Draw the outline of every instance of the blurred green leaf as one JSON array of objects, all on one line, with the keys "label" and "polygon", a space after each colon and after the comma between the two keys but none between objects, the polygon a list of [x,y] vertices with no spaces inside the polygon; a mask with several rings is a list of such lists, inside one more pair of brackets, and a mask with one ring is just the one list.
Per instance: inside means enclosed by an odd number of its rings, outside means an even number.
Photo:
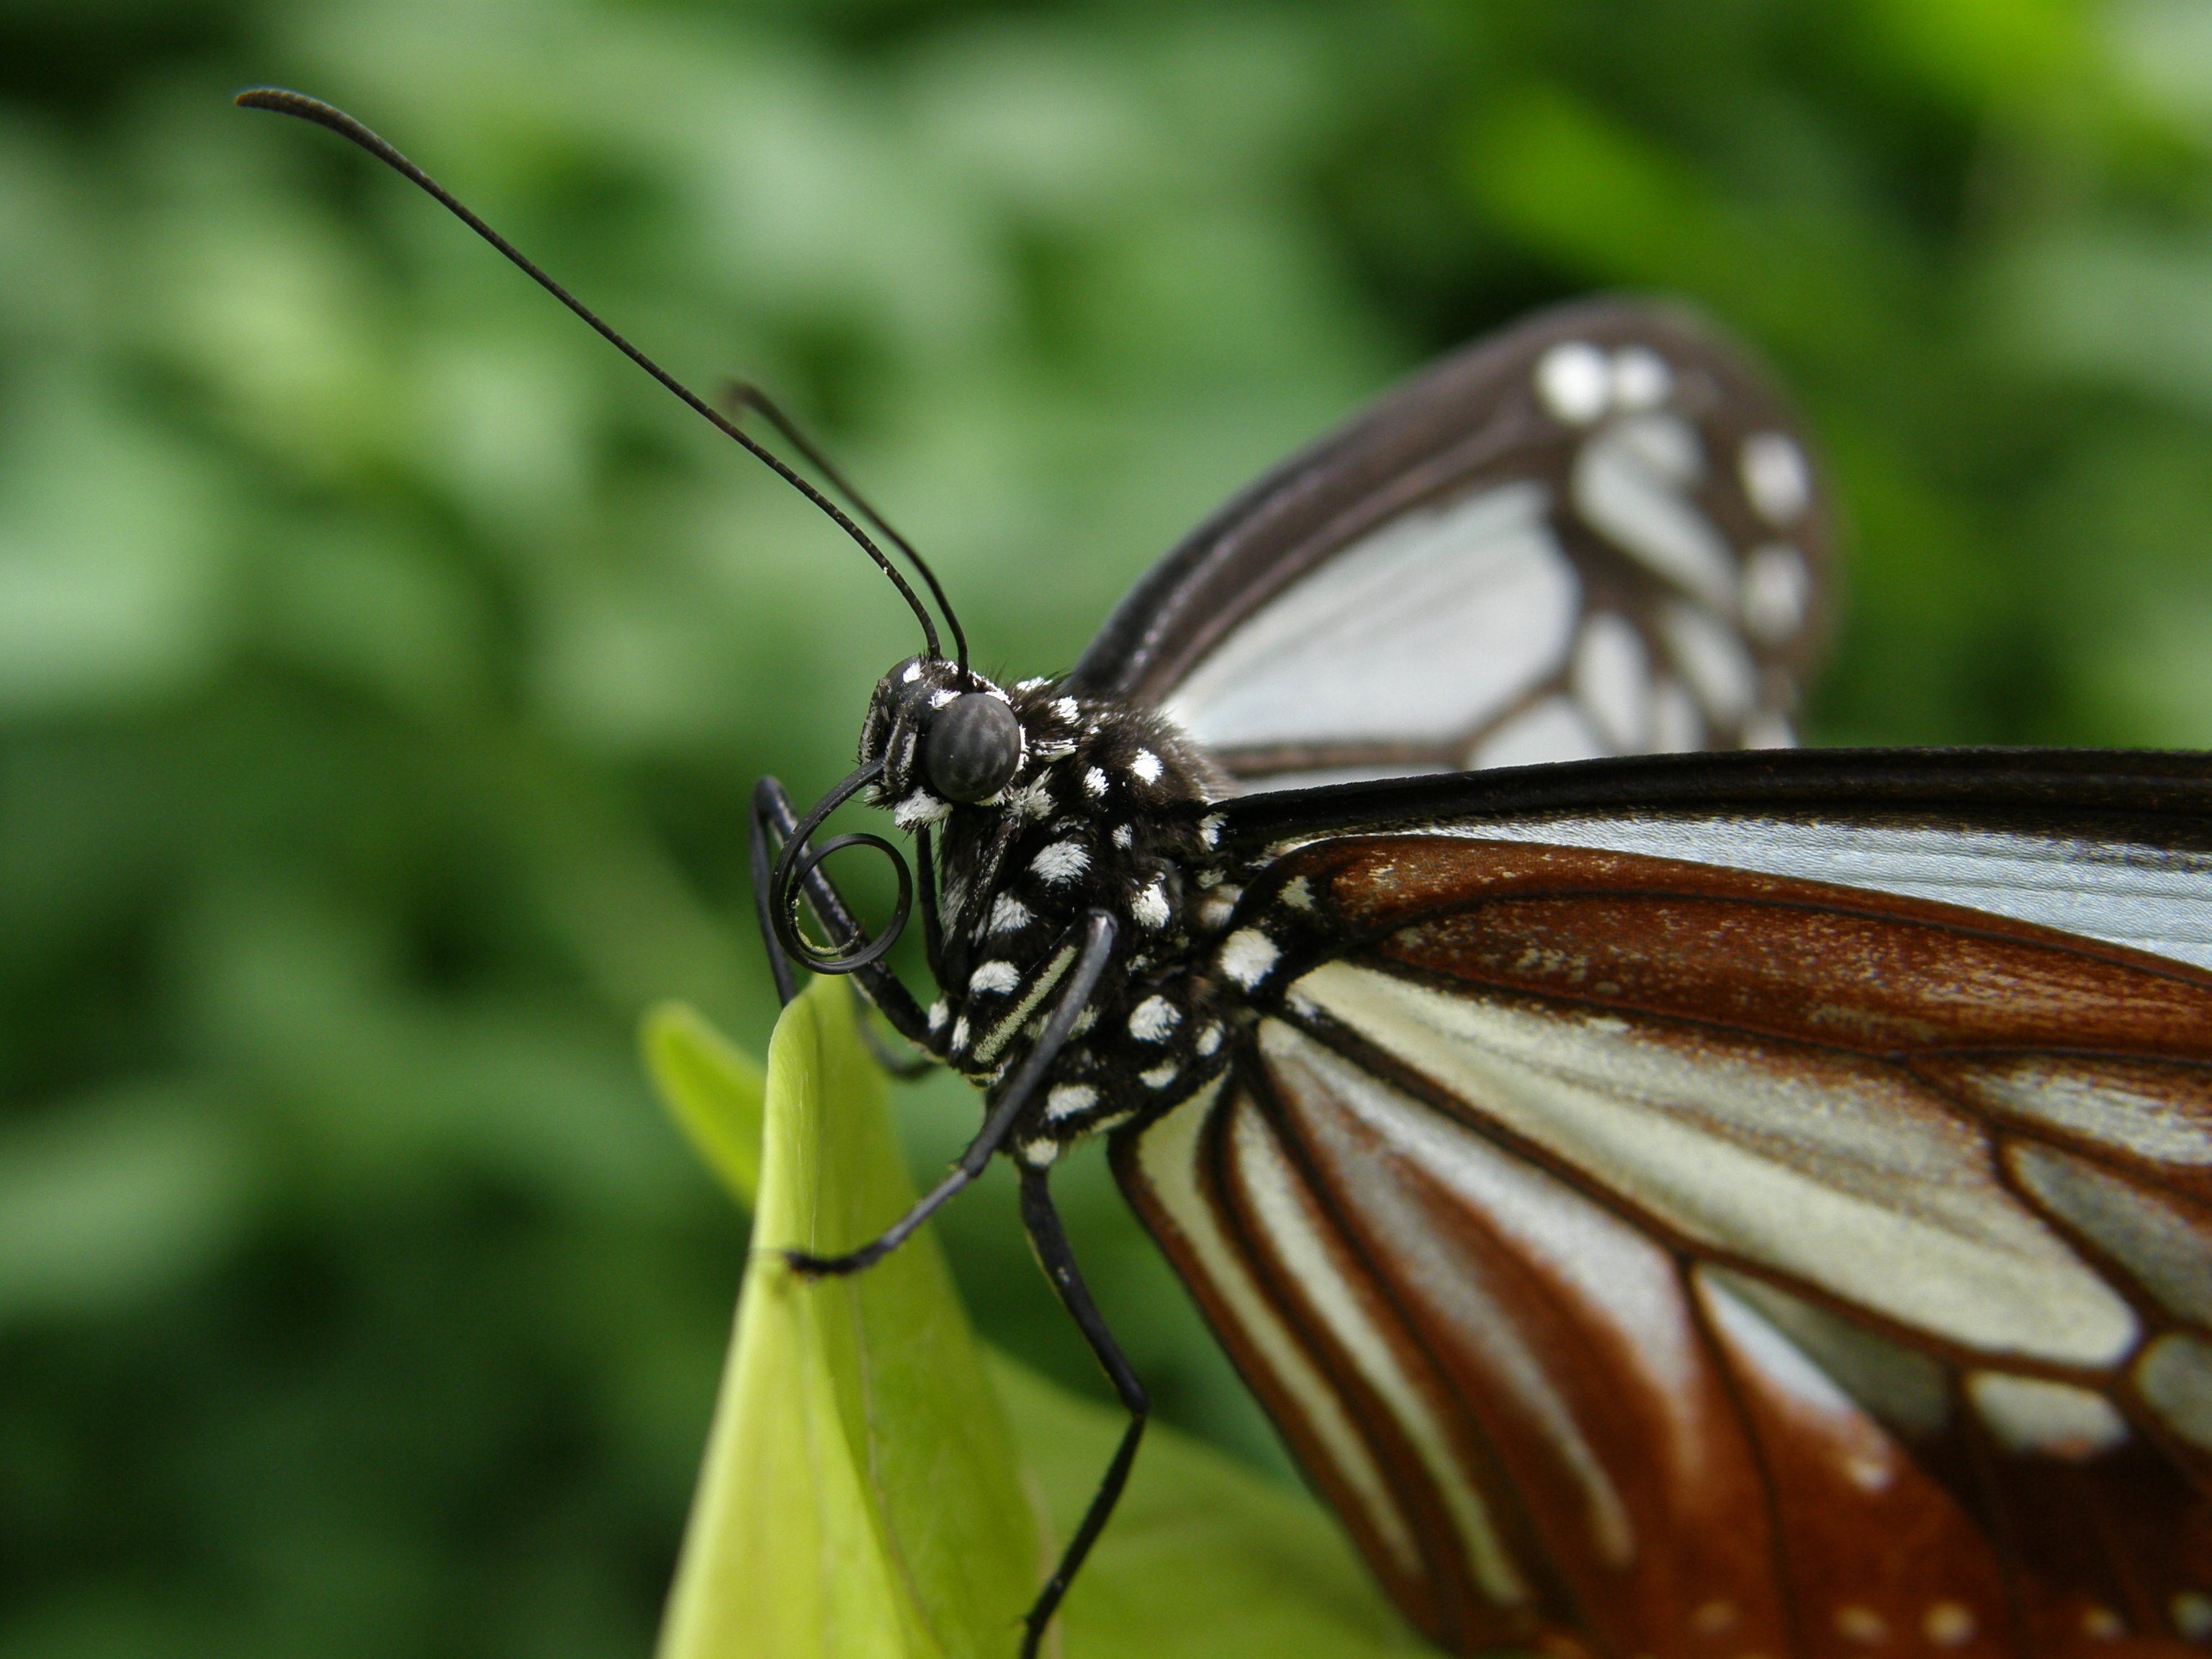
[{"label": "blurred green leaf", "polygon": [[252,1150],[218,1103],[186,1088],[144,1086],[77,1105],[43,1122],[0,1133],[0,1326],[32,1314],[91,1313],[159,1291],[202,1269],[241,1229],[254,1185]]},{"label": "blurred green leaf", "polygon": [[697,1010],[684,1003],[665,1003],[648,1012],[641,1025],[641,1043],[645,1063],[659,1099],[700,1158],[744,1209],[754,1207],[760,1176],[766,1075],[758,1063],[726,1040]]}]

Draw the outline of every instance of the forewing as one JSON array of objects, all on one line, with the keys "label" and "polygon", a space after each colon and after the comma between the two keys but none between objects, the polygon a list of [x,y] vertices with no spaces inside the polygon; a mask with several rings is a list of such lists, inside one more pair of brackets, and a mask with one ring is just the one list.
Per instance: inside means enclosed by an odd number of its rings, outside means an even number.
[{"label": "forewing", "polygon": [[1247,491],[1167,557],[1124,602],[1074,671],[1075,689],[1162,705],[1214,754],[1243,790],[1657,750],[1786,744],[1797,687],[1826,625],[1832,534],[1824,493],[1803,438],[1761,378],[1692,317],[1668,306],[1609,300],[1553,309],[1443,361]]},{"label": "forewing", "polygon": [[1116,1148],[1123,1183],[1408,1614],[1455,1650],[1532,1639],[1629,1655],[2180,1652],[2212,1632],[2212,975],[2185,961],[1954,904],[1641,853],[1460,836],[1337,837],[1284,854],[1239,905],[1251,998],[1264,1015],[1224,1086]]}]

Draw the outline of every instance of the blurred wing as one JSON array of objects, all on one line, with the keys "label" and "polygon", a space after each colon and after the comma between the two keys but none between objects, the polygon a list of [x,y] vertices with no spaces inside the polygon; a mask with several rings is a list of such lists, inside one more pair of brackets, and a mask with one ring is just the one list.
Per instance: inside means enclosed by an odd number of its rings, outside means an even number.
[{"label": "blurred wing", "polygon": [[[1732,868],[1735,811],[1675,817],[1672,857],[1463,832],[1327,836],[1284,853],[1243,897],[1224,962],[1261,1016],[1221,1085],[1115,1144],[1118,1175],[1284,1432],[1409,1616],[1453,1651],[1537,1643],[1547,1651],[1732,1659],[1741,1654],[2179,1655],[2212,1639],[2212,976],[2185,950],[2136,949],[2004,914],[1825,880]],[[1890,775],[1894,796],[1918,792],[1922,828],[2062,842],[2094,907],[2147,872],[2168,877],[2167,906],[2212,914],[2212,763],[2150,757],[2135,782],[2003,804],[1995,785]],[[1879,861],[1881,811],[1863,805],[1828,827]],[[1881,782],[1875,757],[1844,757],[1832,775]],[[1714,795],[1730,772],[1764,757],[1703,762]],[[1802,803],[1787,817],[1810,836],[1823,817]]]},{"label": "blurred wing", "polygon": [[1831,527],[1807,447],[1764,381],[1700,325],[1674,308],[1611,300],[1553,309],[1443,362],[1254,487],[1164,560],[1120,607],[1073,672],[1075,688],[1164,705],[1246,790],[1656,750],[1786,744],[1798,681],[1817,647],[1826,615]]}]

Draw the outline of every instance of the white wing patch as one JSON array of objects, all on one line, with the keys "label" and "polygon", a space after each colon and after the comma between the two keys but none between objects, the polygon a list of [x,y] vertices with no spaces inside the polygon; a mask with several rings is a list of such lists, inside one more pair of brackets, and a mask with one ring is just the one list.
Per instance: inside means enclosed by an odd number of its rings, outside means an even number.
[{"label": "white wing patch", "polygon": [[1609,752],[1575,702],[1561,696],[1545,699],[1496,728],[1476,745],[1468,758],[1468,766],[1474,769],[1595,757]]},{"label": "white wing patch", "polygon": [[1656,574],[1723,616],[1735,614],[1739,577],[1735,554],[1718,530],[1687,498],[1686,491],[1703,475],[1704,459],[1696,428],[1677,416],[1652,414],[1624,418],[1594,436],[1577,456],[1572,479],[1572,503],[1583,519]]},{"label": "white wing patch", "polygon": [[2136,1378],[2143,1396],[2175,1431],[2202,1449],[2212,1451],[2212,1344],[2193,1335],[2174,1332],[2151,1344],[2136,1367]]},{"label": "white wing patch", "polygon": [[1732,1292],[1723,1277],[1701,1268],[1694,1276],[1698,1295],[1720,1334],[1738,1359],[1790,1405],[1800,1419],[1810,1419],[1814,1437],[1826,1443],[1849,1483],[1863,1491],[1881,1491],[1896,1478],[1899,1455],[1892,1439],[1817,1364],[1759,1311]]},{"label": "white wing patch", "polygon": [[1138,1144],[1142,1175],[1200,1263],[1206,1283],[1221,1300],[1273,1378],[1296,1401],[1304,1421],[1370,1528],[1401,1571],[1411,1576],[1421,1571],[1420,1554],[1409,1524],[1332,1382],[1314,1365],[1246,1267],[1240,1247],[1224,1235],[1210,1200],[1199,1187],[1199,1138],[1223,1085],[1218,1079],[1147,1130]]},{"label": "white wing patch", "polygon": [[2136,845],[1929,828],[1758,819],[1624,817],[1439,823],[1432,832],[1623,852],[1846,886],[1954,904],[2212,969],[2212,854],[2156,852]]},{"label": "white wing patch", "polygon": [[2166,1068],[2076,1056],[2062,1066],[2046,1056],[1957,1065],[1955,1080],[1981,1103],[2155,1163],[2199,1168],[2212,1167],[2212,1119],[2203,1109],[2202,1086],[2191,1091]]},{"label": "white wing patch", "polygon": [[1784,432],[1765,432],[1753,434],[1745,441],[1739,455],[1739,477],[1747,498],[1761,515],[1776,526],[1785,526],[1801,518],[1811,502],[1810,473],[1800,446]]},{"label": "white wing patch", "polygon": [[1572,691],[1600,734],[1613,752],[1635,753],[1645,749],[1651,737],[1653,690],[1649,653],[1641,632],[1617,613],[1600,611],[1586,622],[1576,648],[1571,673]]},{"label": "white wing patch", "polygon": [[1524,482],[1479,492],[1440,508],[1407,513],[1330,560],[1260,609],[1176,690],[1165,709],[1201,743],[1214,746],[1371,741],[1449,741],[1479,728],[1562,662],[1580,610],[1580,580],[1549,527],[1543,486]]},{"label": "white wing patch", "polygon": [[1966,1378],[1966,1395],[1999,1444],[2014,1453],[2036,1453],[2072,1461],[2087,1458],[2120,1444],[2130,1437],[2124,1420],[2103,1395],[2066,1384],[1997,1372],[1973,1372]]},{"label": "white wing patch", "polygon": [[1757,693],[1757,668],[1740,637],[1702,609],[1678,600],[1662,608],[1659,623],[1673,659],[1714,723],[1725,726],[1738,724],[1753,710]]},{"label": "white wing patch", "polygon": [[[1656,751],[1789,745],[1795,681],[1822,604],[1820,567],[1827,534],[1807,453],[1784,429],[1744,429],[1742,408],[1715,397],[1710,367],[1650,343],[1562,338],[1534,355],[1524,373],[1544,420],[1504,438],[1455,500],[1406,509],[1316,560],[1212,643],[1161,704],[1199,743],[1218,751],[1237,790],[1273,789]],[[1447,471],[1420,489],[1448,489]],[[1747,520],[1758,532],[1733,542]]]},{"label": "white wing patch", "polygon": [[1753,550],[1747,562],[1742,585],[1742,612],[1745,626],[1753,637],[1770,643],[1781,643],[1794,635],[1805,623],[1813,599],[1813,578],[1802,553],[1786,544],[1765,544]]},{"label": "white wing patch", "polygon": [[[1627,1338],[1620,1347],[1671,1418],[1656,1449],[1682,1477],[1693,1476],[1705,1458],[1705,1427],[1693,1407],[1698,1364],[1694,1334],[1671,1262],[1657,1247],[1556,1179],[1516,1159],[1279,1021],[1261,1027],[1261,1047],[1276,1067],[1311,1073],[1377,1139],[1453,1192],[1564,1281]],[[1387,1237],[1393,1260],[1449,1318],[1455,1336],[1480,1347],[1581,1487],[1588,1528],[1599,1556],[1619,1565],[1634,1557],[1636,1540],[1622,1495],[1547,1373],[1545,1357],[1531,1347],[1508,1310],[1459,1264],[1430,1271],[1438,1252],[1422,1217],[1385,1199],[1361,1210],[1364,1219]],[[1354,1167],[1358,1155],[1329,1146],[1344,1137],[1328,1111],[1311,1109],[1290,1089],[1285,1101],[1307,1133],[1342,1167]]]},{"label": "white wing patch", "polygon": [[2154,1190],[2124,1181],[2088,1160],[2043,1146],[2017,1143],[2008,1149],[2008,1163],[2028,1191],[2048,1208],[2110,1255],[2162,1304],[2179,1316],[2212,1328],[2212,1234],[2203,1213]]},{"label": "white wing patch", "polygon": [[1340,961],[1315,969],[1297,981],[1297,993],[1491,1120],[1547,1149],[1677,1232],[1707,1247],[1751,1255],[1850,1303],[1989,1352],[2091,1365],[2112,1363],[2138,1338],[2138,1322],[2129,1306],[1998,1179],[1978,1124],[1875,1063],[1844,1055],[1770,1057],[1755,1039],[1703,1036],[1693,1048],[1613,1018],[1545,1012],[1438,992]]},{"label": "white wing patch", "polygon": [[1389,1336],[1377,1324],[1374,1310],[1363,1305],[1309,1215],[1280,1150],[1254,1114],[1241,1113],[1232,1124],[1243,1183],[1260,1223],[1295,1275],[1302,1295],[1322,1320],[1407,1437],[1444,1502],[1466,1550],[1471,1577],[1493,1602],[1508,1607],[1527,1600],[1528,1587],[1506,1553],[1481,1493],[1465,1475],[1435,1403],[1407,1371]]}]

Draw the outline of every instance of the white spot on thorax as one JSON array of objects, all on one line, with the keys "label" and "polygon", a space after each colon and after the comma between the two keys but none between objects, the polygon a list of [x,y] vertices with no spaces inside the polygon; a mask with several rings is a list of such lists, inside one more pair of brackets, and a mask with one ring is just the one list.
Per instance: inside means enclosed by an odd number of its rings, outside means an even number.
[{"label": "white spot on thorax", "polygon": [[1163,884],[1157,878],[1133,895],[1130,903],[1130,911],[1133,920],[1148,930],[1156,930],[1164,926],[1170,919],[1170,908]]},{"label": "white spot on thorax", "polygon": [[945,1000],[941,998],[933,1002],[927,1012],[927,1026],[933,1032],[942,1028],[949,1016],[949,1006]]},{"label": "white spot on thorax", "polygon": [[1048,1120],[1060,1120],[1085,1111],[1096,1103],[1098,1097],[1095,1088],[1086,1085],[1067,1084],[1054,1086],[1047,1096],[1046,1115]]},{"label": "white spot on thorax", "polygon": [[1264,933],[1247,927],[1231,934],[1220,948],[1219,961],[1223,972],[1249,991],[1263,979],[1279,958],[1280,950]]},{"label": "white spot on thorax", "polygon": [[1213,812],[1201,818],[1198,826],[1200,839],[1204,846],[1210,849],[1218,846],[1221,830],[1224,822],[1224,815]]},{"label": "white spot on thorax", "polygon": [[1109,787],[1109,781],[1103,769],[1094,766],[1085,771],[1083,781],[1085,792],[1094,799],[1103,799]]},{"label": "white spot on thorax", "polygon": [[1052,706],[1053,712],[1064,721],[1073,722],[1079,718],[1079,707],[1076,700],[1071,696],[1065,696],[1057,700]]},{"label": "white spot on thorax", "polygon": [[1089,868],[1090,857],[1086,849],[1076,841],[1064,841],[1052,843],[1041,849],[1031,860],[1030,869],[1043,883],[1056,885],[1073,881]]},{"label": "white spot on thorax", "polygon": [[994,959],[979,965],[969,976],[969,993],[1003,994],[1012,991],[1020,982],[1020,972],[1012,962]]},{"label": "white spot on thorax", "polygon": [[918,661],[908,663],[902,676],[902,682],[907,684],[913,684],[921,678],[922,672],[921,664]]},{"label": "white spot on thorax", "polygon": [[957,690],[948,687],[940,689],[932,694],[930,699],[930,705],[933,709],[944,708],[963,694]]},{"label": "white spot on thorax", "polygon": [[1146,999],[1133,1010],[1128,1018],[1127,1027],[1130,1036],[1137,1041],[1150,1042],[1163,1041],[1180,1023],[1182,1016],[1180,1009],[1164,997],[1155,995]]},{"label": "white spot on thorax", "polygon": [[1112,843],[1117,848],[1126,850],[1132,847],[1133,837],[1133,827],[1124,823],[1115,827],[1111,834]]},{"label": "white spot on thorax", "polygon": [[909,831],[939,822],[950,815],[951,806],[926,791],[918,789],[898,803],[893,811],[893,819],[898,828]]},{"label": "white spot on thorax", "polygon": [[1571,426],[1585,424],[1603,412],[1612,398],[1612,368],[1603,353],[1587,342],[1568,341],[1552,346],[1538,362],[1534,374],[1534,386],[1547,410],[1557,419]]},{"label": "white spot on thorax", "polygon": [[1158,1066],[1139,1073],[1140,1079],[1148,1087],[1157,1090],[1168,1087],[1174,1082],[1180,1070],[1179,1062],[1170,1059]]},{"label": "white spot on thorax", "polygon": [[1194,1045],[1196,1053],[1202,1058],[1210,1058],[1218,1051],[1221,1044],[1223,1035],[1222,1029],[1218,1024],[1209,1023],[1200,1033]]},{"label": "white spot on thorax", "polygon": [[1028,926],[1034,919],[1034,915],[1026,905],[1012,893],[1002,893],[995,899],[988,921],[987,933],[1001,933],[1016,932]]},{"label": "white spot on thorax", "polygon": [[1158,757],[1149,750],[1139,749],[1131,762],[1129,769],[1133,775],[1146,784],[1156,782],[1162,775],[1162,765]]}]

